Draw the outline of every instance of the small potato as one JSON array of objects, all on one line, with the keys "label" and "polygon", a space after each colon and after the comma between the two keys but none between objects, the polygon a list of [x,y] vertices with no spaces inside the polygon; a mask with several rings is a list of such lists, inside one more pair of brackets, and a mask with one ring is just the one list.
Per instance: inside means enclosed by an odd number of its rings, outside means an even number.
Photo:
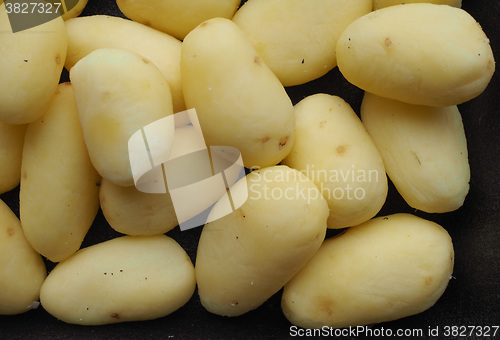
[{"label": "small potato", "polygon": [[23,153],[20,193],[20,217],[26,237],[35,250],[53,262],[64,260],[78,250],[96,215],[99,208],[99,200],[98,196],[100,177],[91,163],[81,129],[71,84],[65,83],[59,85],[55,96],[47,113],[38,120],[30,124],[27,129]]},{"label": "small potato", "polygon": [[93,164],[102,177],[107,179],[115,184],[123,186],[132,186],[134,182],[129,161],[128,146],[129,137],[146,125],[173,113],[172,100],[168,84],[157,68],[146,58],[132,52],[116,49],[99,49],[92,52],[78,62],[70,71],[70,78],[74,87],[75,99],[87,147]]},{"label": "small potato", "polygon": [[20,181],[21,169],[22,151],[24,142],[24,138],[27,125],[11,125],[0,122],[0,194],[8,191],[16,187]]},{"label": "small potato", "polygon": [[430,213],[441,213],[453,211],[461,207],[469,190],[470,170],[468,160],[467,143],[461,116],[457,106],[437,108],[407,104],[366,93],[362,102],[361,115],[363,123],[380,151],[388,175],[401,195],[411,207]]},{"label": "small potato", "polygon": [[495,69],[495,63],[491,47],[488,39],[475,19],[462,9],[448,6],[425,3],[392,6],[375,11],[356,20],[348,26],[339,39],[337,45],[337,59],[339,70],[349,82],[366,91],[380,96],[418,105],[442,107],[456,105],[467,101],[481,94],[490,81]]},{"label": "small potato", "polygon": [[81,59],[93,51],[100,48],[117,48],[134,52],[149,59],[160,71],[167,81],[171,90],[174,112],[180,112],[186,110],[182,90],[180,69],[181,43],[178,39],[141,24],[121,18],[102,15],[95,15],[72,19],[65,22],[68,38],[68,53],[65,66],[69,71]]},{"label": "small potato", "polygon": [[155,236],[124,236],[82,249],[65,261],[58,264],[49,274],[41,289],[40,301],[44,309],[50,314],[67,323],[83,325],[99,325],[133,321],[151,320],[168,315],[183,306],[193,295],[196,283],[193,265],[189,257],[179,244],[165,235]]},{"label": "small potato", "polygon": [[0,311],[0,315],[11,315],[23,313],[31,309],[38,307],[38,303],[40,288],[47,275],[46,268],[41,256],[30,246],[25,237],[19,220],[16,216],[4,202],[0,200]]},{"label": "small potato", "polygon": [[364,222],[375,216],[383,205],[386,199],[388,189],[386,173],[382,159],[374,143],[356,114],[352,109],[342,98],[325,94],[316,94],[305,98],[295,106],[296,121],[295,142],[291,151],[282,163],[302,172],[316,183],[328,203],[330,210],[328,221],[328,228],[342,228],[356,225]]},{"label": "small potato", "polygon": [[284,86],[299,85],[321,77],[336,66],[336,56],[335,52],[337,40],[342,32],[351,22],[372,11],[372,0],[347,1],[343,0],[249,0],[238,10],[232,20],[236,23],[249,39],[264,62],[276,75]]},{"label": "small potato", "polygon": [[282,297],[282,309],[288,320],[295,325],[306,328],[320,328],[324,326],[336,328],[352,327],[389,321],[420,313],[433,306],[446,289],[453,270],[454,262],[454,253],[452,241],[446,230],[437,224],[409,214],[397,214],[376,218],[348,230],[340,235],[326,240],[316,254],[300,272],[285,286]]},{"label": "small potato", "polygon": [[158,194],[144,193],[136,189],[136,186],[124,187],[116,185],[105,179],[103,179],[100,189],[100,203],[102,211],[107,221],[114,230],[121,233],[129,235],[150,235],[163,234],[169,231],[179,224],[177,219],[171,198],[169,194]]},{"label": "small potato", "polygon": [[375,10],[395,5],[413,3],[427,3],[440,4],[452,6],[460,8],[462,4],[462,0],[373,0],[373,10]]},{"label": "small potato", "polygon": [[169,34],[181,40],[183,40],[188,33],[205,20],[218,17],[226,18],[230,19],[234,14],[240,4],[240,0],[185,0],[181,1],[177,0],[150,0],[147,2],[140,0],[117,0],[116,3],[124,15],[135,21]]},{"label": "small potato", "polygon": [[22,124],[31,122],[42,116],[47,110],[56,90],[65,60],[67,47],[67,38],[63,20],[59,17],[43,24],[18,32],[12,33],[10,22],[4,5],[0,5],[0,73],[1,77],[0,86],[0,121],[10,124]]},{"label": "small potato", "polygon": [[[249,197],[243,206],[222,218],[209,223],[204,226],[199,242],[195,269],[201,303],[209,311],[216,314],[228,316],[238,316],[258,307],[274,294],[303,267],[318,249],[325,237],[328,206],[318,189],[311,180],[299,172],[284,166],[276,166],[254,171],[247,176],[246,184],[240,180],[233,188],[239,185],[248,185]],[[211,213],[217,214],[217,203]]]},{"label": "small potato", "polygon": [[[78,17],[83,11],[88,2],[88,0],[78,0],[76,4],[74,4],[74,0],[71,3],[75,5],[74,6],[65,12],[62,16],[63,20],[68,20],[72,18]],[[70,2],[69,1],[65,3],[66,7],[67,7]]]},{"label": "small potato", "polygon": [[187,107],[196,109],[207,145],[233,146],[240,150],[244,164],[249,169],[277,165],[289,152],[293,143],[295,123],[292,103],[280,82],[257,54],[250,42],[236,24],[227,19],[217,18],[202,23],[185,38],[182,48],[181,71],[183,78],[183,90]]}]

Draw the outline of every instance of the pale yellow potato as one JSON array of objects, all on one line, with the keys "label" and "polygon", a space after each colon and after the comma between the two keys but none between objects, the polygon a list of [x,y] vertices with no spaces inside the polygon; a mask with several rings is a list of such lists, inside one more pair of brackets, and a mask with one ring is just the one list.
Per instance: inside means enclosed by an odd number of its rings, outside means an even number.
[{"label": "pale yellow potato", "polygon": [[[83,11],[88,2],[88,0],[78,0],[77,4],[72,8],[68,10],[66,7],[66,11],[62,16],[63,20],[68,20],[72,18],[78,17]],[[65,3],[65,4],[67,8],[68,3]]]},{"label": "pale yellow potato", "polygon": [[457,106],[438,108],[414,105],[380,97],[366,92],[360,109],[363,123],[380,151],[388,175],[401,195],[411,207],[430,213],[441,213],[453,211],[461,207],[469,190],[470,172],[466,138],[461,116]]},{"label": "pale yellow potato", "polygon": [[155,319],[168,315],[183,306],[192,297],[196,285],[193,265],[189,257],[179,244],[165,235],[155,236],[124,236],[82,249],[65,261],[58,264],[49,274],[41,289],[40,301],[46,312],[67,323],[85,325],[98,325]]},{"label": "pale yellow potato", "polygon": [[282,163],[302,172],[316,183],[329,205],[330,213],[328,220],[328,228],[341,228],[358,225],[368,220],[377,214],[385,202],[388,189],[386,173],[380,153],[358,117],[349,105],[342,98],[326,94],[316,94],[305,98],[295,106],[296,123],[295,142],[291,151]]},{"label": "pale yellow potato", "polygon": [[31,309],[38,307],[40,288],[45,279],[47,274],[45,266],[41,256],[30,246],[25,237],[19,220],[16,216],[4,202],[0,199],[0,311],[0,315],[13,315],[23,313]]},{"label": "pale yellow potato", "polygon": [[93,164],[102,177],[107,179],[117,185],[130,186],[134,184],[129,160],[128,145],[129,138],[136,132],[146,125],[169,115],[173,114],[172,101],[168,83],[157,68],[146,58],[132,52],[116,49],[99,49],[92,52],[79,61],[70,71],[70,78],[73,84],[75,99],[87,147]]},{"label": "pale yellow potato", "polygon": [[158,194],[144,193],[136,189],[135,186],[126,187],[118,186],[107,180],[103,179],[100,189],[100,205],[105,218],[112,228],[118,232],[129,235],[150,235],[163,234],[169,231],[179,224],[177,219],[171,198],[169,194]]},{"label": "pale yellow potato", "polygon": [[495,70],[495,63],[489,40],[475,19],[462,9],[448,6],[424,3],[415,3],[388,7],[375,11],[356,20],[348,26],[339,39],[337,46],[337,59],[339,70],[349,82],[366,91],[381,96],[413,104],[439,107],[457,105],[478,96],[486,88]]},{"label": "pale yellow potato", "polygon": [[289,152],[293,143],[295,122],[292,103],[280,82],[258,55],[250,42],[236,24],[227,19],[217,18],[203,23],[186,36],[182,46],[181,69],[183,80],[183,90],[187,107],[196,109],[207,145],[234,146],[240,150],[244,164],[247,168],[267,167],[278,164]]},{"label": "pale yellow potato", "polygon": [[67,38],[63,20],[59,17],[43,24],[21,31],[13,34],[4,4],[0,6],[0,64],[1,81],[0,86],[0,121],[11,124],[22,124],[31,122],[42,116],[47,110],[56,90],[64,63],[66,58]]},{"label": "pale yellow potato", "polygon": [[373,0],[373,10],[381,9],[382,8],[401,4],[416,3],[431,3],[436,4],[447,5],[456,7],[460,8],[462,5],[462,0]]},{"label": "pale yellow potato", "polygon": [[169,34],[181,40],[183,40],[187,34],[202,22],[212,18],[220,17],[231,19],[240,4],[240,0],[185,0],[181,1],[177,0],[152,0],[145,2],[141,0],[117,0],[116,3],[124,15],[130,19]]},{"label": "pale yellow potato", "polygon": [[59,85],[55,96],[48,111],[38,120],[29,125],[26,132],[22,162],[22,172],[20,190],[20,217],[26,237],[36,251],[55,263],[67,258],[78,250],[96,215],[99,207],[99,189],[100,177],[91,163],[80,126],[71,84],[64,83]]},{"label": "pale yellow potato", "polygon": [[68,51],[65,66],[69,71],[78,61],[91,52],[100,48],[117,48],[131,51],[148,58],[160,71],[166,79],[171,90],[174,112],[180,112],[185,110],[184,98],[182,92],[181,76],[180,71],[181,43],[178,39],[144,25],[118,17],[102,15],[96,15],[72,19],[65,22],[68,38]]},{"label": "pale yellow potato", "polygon": [[337,40],[342,32],[351,22],[372,11],[372,0],[347,1],[343,0],[249,0],[238,10],[232,20],[239,26],[252,43],[258,53],[266,64],[276,75],[284,86],[299,85],[321,77],[337,65],[335,52]]},{"label": "pale yellow potato", "polygon": [[24,138],[27,125],[24,124],[20,125],[12,125],[0,122],[0,194],[8,191],[16,187],[20,181],[21,169],[22,151],[24,142]]},{"label": "pale yellow potato", "polygon": [[436,223],[408,214],[396,214],[383,217],[378,217],[337,236],[327,239],[316,254],[300,272],[285,286],[282,297],[282,310],[289,321],[295,325],[306,328],[320,328],[324,326],[339,328],[372,324],[394,320],[423,312],[435,304],[445,290],[452,274],[454,263],[454,253],[452,241],[447,231]]},{"label": "pale yellow potato", "polygon": [[[247,176],[247,183],[241,181],[234,185],[248,185],[249,198],[237,211],[204,226],[199,242],[195,269],[201,303],[210,312],[231,317],[241,315],[260,306],[275,293],[302,268],[318,249],[325,237],[328,206],[315,184],[304,175],[297,171],[284,166],[276,166],[254,171]],[[217,205],[213,208],[217,213]]]}]

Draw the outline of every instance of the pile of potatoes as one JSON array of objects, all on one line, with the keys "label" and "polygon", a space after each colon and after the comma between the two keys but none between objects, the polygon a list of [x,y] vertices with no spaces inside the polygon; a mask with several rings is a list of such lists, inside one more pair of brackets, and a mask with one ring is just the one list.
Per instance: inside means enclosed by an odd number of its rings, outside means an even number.
[{"label": "pile of potatoes", "polygon": [[[457,105],[478,96],[487,86],[496,68],[489,41],[474,18],[460,8],[461,1],[424,1],[248,0],[241,8],[239,0],[150,1],[116,0],[120,9],[130,20],[102,15],[57,19],[17,33],[8,33],[10,28],[5,5],[0,6],[0,33],[0,193],[8,192],[20,184],[20,217],[0,200],[0,314],[20,314],[40,305],[56,318],[72,324],[95,325],[160,318],[180,308],[189,301],[197,288],[202,306],[211,313],[235,317],[257,308],[283,288],[282,311],[292,324],[306,328],[359,326],[398,319],[430,309],[443,293],[453,272],[454,248],[447,230],[435,223],[410,214],[378,215],[388,195],[388,176],[410,207],[429,213],[448,213],[461,207],[468,193],[470,176],[465,132]],[[178,225],[170,195],[146,194],[135,189],[128,156],[128,139],[145,125],[189,108],[196,109],[207,145],[229,145],[239,149],[248,172],[246,183],[249,195],[244,205],[230,214],[205,225],[199,241],[195,265],[177,242],[164,234]],[[365,91],[359,118],[349,104],[340,97],[324,93],[308,96],[294,106],[284,88],[318,79],[337,66],[347,81]],[[100,208],[111,227],[124,236],[79,249]],[[70,82],[58,83],[64,66],[69,72]],[[58,264],[48,276],[43,258]],[[327,229],[344,229],[341,234],[325,239]],[[210,214],[217,214],[217,203]]]}]

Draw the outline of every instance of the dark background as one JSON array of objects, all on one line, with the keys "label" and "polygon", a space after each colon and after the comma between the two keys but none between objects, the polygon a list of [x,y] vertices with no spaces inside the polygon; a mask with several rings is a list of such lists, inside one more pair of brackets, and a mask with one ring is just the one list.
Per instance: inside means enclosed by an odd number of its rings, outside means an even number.
[{"label": "dark background", "polygon": [[[388,199],[379,215],[406,212],[437,222],[447,229],[453,240],[456,256],[454,273],[447,289],[435,306],[420,314],[391,322],[374,325],[373,329],[422,329],[425,335],[430,328],[449,326],[485,326],[500,325],[500,194],[498,162],[500,158],[500,121],[499,114],[500,78],[497,71],[485,92],[478,97],[459,106],[463,118],[467,139],[471,172],[470,191],[463,206],[455,212],[443,214],[426,214],[409,207],[390,183]],[[257,339],[289,337],[290,324],[282,314],[280,307],[280,291],[258,309],[236,318],[227,318],[211,314],[204,310],[196,293],[186,305],[169,316],[153,321],[127,323],[94,327],[70,325],[57,320],[41,308],[16,316],[0,316],[0,339],[24,339],[30,337],[41,339],[59,339],[78,338],[101,339],[141,338],[190,339]],[[340,96],[348,102],[359,115],[362,91],[348,84],[336,68],[323,77],[304,85],[286,88],[294,104],[310,94],[321,92]],[[496,59],[500,58],[500,1],[463,0],[463,9],[469,12],[481,25],[490,40]],[[100,211],[82,246],[87,246],[119,235],[110,228]],[[194,262],[201,227],[182,232],[177,228],[167,234],[181,244]],[[103,14],[122,16],[113,0],[90,0],[82,15]],[[18,215],[19,208],[17,188],[0,196]],[[50,271],[55,265],[47,261],[47,266]],[[327,237],[334,235],[336,231],[329,231]],[[68,80],[66,71],[61,79]],[[500,338],[500,329],[495,337]]]}]

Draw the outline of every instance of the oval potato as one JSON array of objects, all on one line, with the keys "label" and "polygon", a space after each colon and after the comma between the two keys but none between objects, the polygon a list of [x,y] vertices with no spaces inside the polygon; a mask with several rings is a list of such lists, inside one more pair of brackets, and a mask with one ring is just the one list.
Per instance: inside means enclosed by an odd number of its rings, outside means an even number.
[{"label": "oval potato", "polygon": [[462,9],[447,6],[424,3],[416,3],[388,7],[375,11],[356,20],[348,26],[339,39],[337,46],[337,60],[340,71],[349,82],[366,91],[380,96],[418,105],[435,106],[439,107],[456,105],[467,101],[479,95],[486,88],[496,68],[489,40],[475,19]]},{"label": "oval potato", "polygon": [[99,49],[92,52],[79,61],[70,71],[70,78],[74,87],[74,95],[86,144],[93,164],[102,177],[118,185],[131,186],[134,182],[129,161],[128,142],[131,136],[146,125],[169,115],[173,114],[172,100],[168,84],[157,68],[146,58],[132,52],[116,49]]},{"label": "oval potato", "polygon": [[26,124],[18,125],[11,125],[0,122],[0,194],[11,190],[17,186],[20,182],[21,170],[22,153],[24,141],[24,138],[27,126]]},{"label": "oval potato", "polygon": [[41,289],[40,300],[43,307],[50,314],[67,323],[85,325],[98,325],[155,319],[168,315],[183,306],[193,295],[196,283],[193,264],[187,254],[177,242],[163,234],[155,236],[124,236],[82,249],[65,261],[58,264],[48,276]]},{"label": "oval potato", "polygon": [[72,19],[65,22],[68,38],[68,51],[65,66],[69,71],[81,59],[96,49],[105,48],[114,48],[128,50],[148,58],[160,71],[167,81],[171,90],[174,112],[180,112],[185,110],[185,105],[182,90],[180,69],[181,43],[178,39],[141,24],[118,17],[102,15],[96,15]]},{"label": "oval potato", "polygon": [[0,121],[10,124],[25,124],[36,120],[46,112],[55,93],[66,57],[67,43],[67,38],[63,20],[59,17],[42,24],[13,34],[5,6],[0,6],[0,55],[0,72],[2,81],[0,83]]},{"label": "oval potato", "polygon": [[454,262],[454,253],[452,241],[446,230],[437,224],[409,214],[397,214],[383,217],[378,217],[348,230],[344,233],[326,240],[316,254],[300,272],[285,286],[282,297],[282,309],[288,320],[294,324],[306,328],[320,328],[324,326],[339,328],[360,326],[394,320],[419,313],[433,306],[445,290],[452,274]]},{"label": "oval potato", "polygon": [[289,154],[282,163],[302,172],[316,183],[329,205],[330,213],[328,220],[328,228],[342,228],[356,225],[364,222],[375,216],[382,207],[386,199],[388,188],[384,165],[379,152],[358,117],[349,105],[342,98],[326,94],[316,94],[307,97],[295,105],[296,125],[294,146]]},{"label": "oval potato", "polygon": [[35,250],[53,262],[64,260],[78,250],[96,215],[99,208],[99,187],[100,177],[91,163],[81,129],[71,84],[64,83],[59,85],[55,96],[48,111],[38,120],[30,124],[27,128],[23,152],[20,194],[20,217],[26,237]]},{"label": "oval potato", "polygon": [[452,6],[460,8],[462,4],[462,0],[373,0],[373,10],[381,9],[382,8],[401,4],[416,3],[427,3],[440,4]]},{"label": "oval potato", "polygon": [[236,24],[227,19],[217,18],[204,22],[186,36],[182,46],[181,71],[183,78],[183,90],[187,107],[196,109],[200,123],[207,145],[233,146],[240,150],[244,164],[247,168],[267,167],[278,164],[289,152],[293,143],[295,123],[292,103],[280,82],[257,54],[250,42]]},{"label": "oval potato", "polygon": [[372,11],[372,0],[347,1],[341,0],[249,0],[238,10],[232,20],[236,23],[249,39],[264,62],[276,75],[285,87],[302,84],[318,78],[324,75],[336,66],[336,43],[341,33],[351,22]]},{"label": "oval potato", "polygon": [[388,175],[401,195],[411,207],[430,213],[441,213],[453,211],[461,207],[469,190],[470,172],[466,138],[461,116],[457,106],[438,108],[407,104],[401,102],[380,97],[369,93],[365,93],[361,109],[361,115],[363,123],[380,151]]},{"label": "oval potato", "polygon": [[[328,206],[315,184],[304,175],[283,165],[253,171],[246,178],[246,183],[241,181],[235,184],[234,188],[239,185],[248,185],[249,196],[245,204],[232,213],[205,225],[199,241],[195,269],[201,303],[209,311],[216,314],[228,316],[238,316],[258,307],[283,287],[319,248],[325,236]],[[217,212],[217,203],[213,211]]]},{"label": "oval potato", "polygon": [[0,315],[13,315],[23,313],[31,309],[38,307],[40,289],[47,275],[46,268],[41,256],[30,246],[25,237],[19,220],[16,216],[4,202],[0,199],[0,308]]},{"label": "oval potato", "polygon": [[177,219],[171,198],[169,194],[158,194],[144,193],[136,189],[135,186],[126,187],[118,186],[103,178],[99,193],[101,209],[107,221],[114,230],[121,233],[135,236],[142,235],[146,236],[166,233],[178,225]]},{"label": "oval potato", "polygon": [[154,28],[160,31],[165,32],[181,40],[183,40],[187,34],[202,22],[212,18],[220,17],[230,19],[234,14],[240,4],[240,0],[185,0],[181,1],[175,0],[151,0],[146,3],[140,0],[117,0],[116,3],[124,15],[135,21]]}]

